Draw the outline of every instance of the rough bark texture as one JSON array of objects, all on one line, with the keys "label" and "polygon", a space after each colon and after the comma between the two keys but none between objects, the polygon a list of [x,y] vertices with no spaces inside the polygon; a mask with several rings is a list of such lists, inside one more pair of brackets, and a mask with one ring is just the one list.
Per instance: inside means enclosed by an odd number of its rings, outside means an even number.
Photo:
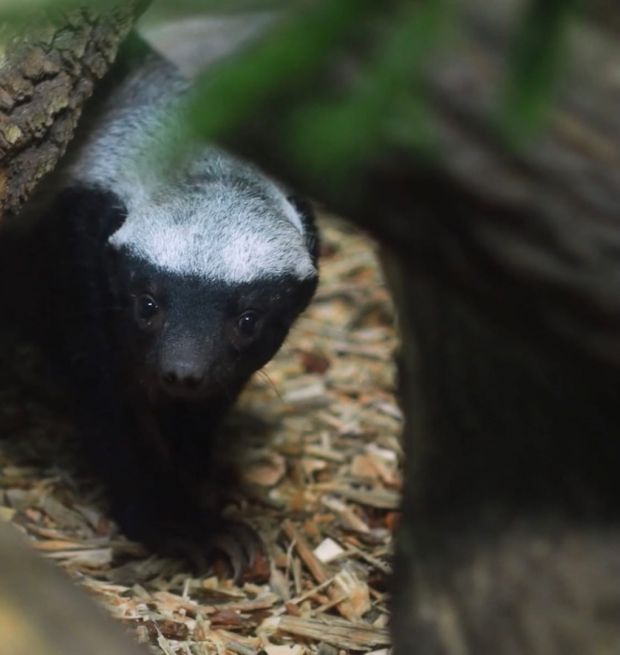
[{"label": "rough bark texture", "polygon": [[28,547],[8,525],[0,523],[0,560],[2,568],[0,579],[0,652],[13,654],[24,653],[44,655],[144,655],[147,651],[132,643],[123,633],[123,629],[94,605],[57,567],[44,562],[42,558],[34,555]]},{"label": "rough bark texture", "polygon": [[117,6],[104,12],[96,12],[86,9],[69,12],[59,19],[32,30],[23,38],[15,37],[7,47],[0,69],[0,217],[21,207],[39,181],[54,168],[72,136],[84,103],[91,94],[97,80],[103,76],[114,59],[119,45],[128,33],[139,10],[145,3],[140,0],[135,0]]}]

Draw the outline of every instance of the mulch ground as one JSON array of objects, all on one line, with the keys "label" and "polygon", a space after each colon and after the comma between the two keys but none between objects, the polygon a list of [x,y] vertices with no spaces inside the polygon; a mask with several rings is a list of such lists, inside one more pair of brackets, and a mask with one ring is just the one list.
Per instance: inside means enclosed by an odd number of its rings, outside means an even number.
[{"label": "mulch ground", "polygon": [[[394,395],[395,375],[392,357],[395,346],[393,311],[371,242],[347,226],[328,219],[322,221],[321,283],[313,304],[298,322],[278,356],[253,378],[225,429],[244,443],[238,462],[244,481],[243,490],[226,511],[233,517],[249,522],[263,538],[270,556],[238,586],[232,583],[222,562],[206,575],[195,576],[184,562],[155,556],[124,538],[107,515],[102,490],[81,464],[75,430],[63,409],[62,395],[40,386],[27,348],[11,356],[0,371],[0,518],[12,522],[31,539],[33,547],[63,568],[141,641],[150,644],[155,653],[206,655],[338,655],[362,652],[389,654],[387,589],[391,565],[391,539],[397,520],[401,485],[399,436],[402,419]],[[258,582],[266,573],[269,583]]]}]

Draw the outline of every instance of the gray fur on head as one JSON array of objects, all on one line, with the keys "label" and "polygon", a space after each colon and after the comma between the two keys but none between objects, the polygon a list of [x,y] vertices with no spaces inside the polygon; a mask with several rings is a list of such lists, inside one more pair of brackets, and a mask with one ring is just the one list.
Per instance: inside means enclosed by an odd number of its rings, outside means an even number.
[{"label": "gray fur on head", "polygon": [[70,171],[71,178],[79,183],[108,189],[117,195],[127,207],[127,219],[108,241],[114,248],[123,249],[156,265],[164,270],[232,283],[252,281],[259,278],[291,275],[303,279],[315,276],[316,272],[307,243],[304,225],[299,214],[278,185],[249,164],[211,146],[195,148],[172,175],[149,156],[174,136],[174,128],[188,85],[172,65],[159,57],[153,55],[138,72],[126,80],[110,101],[98,128],[81,148]]}]

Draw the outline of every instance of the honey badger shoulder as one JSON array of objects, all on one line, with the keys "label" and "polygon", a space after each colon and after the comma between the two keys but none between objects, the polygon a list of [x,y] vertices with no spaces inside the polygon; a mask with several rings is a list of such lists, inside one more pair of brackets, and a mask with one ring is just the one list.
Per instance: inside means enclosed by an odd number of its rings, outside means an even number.
[{"label": "honey badger shoulder", "polygon": [[164,144],[178,115],[187,85],[166,61],[151,55],[116,88],[93,128],[73,153],[53,209],[55,256],[50,257],[50,315],[59,317],[55,348],[73,385],[84,422],[85,443],[109,488],[114,512],[128,534],[151,543],[191,536],[200,540],[217,532],[218,513],[204,510],[195,491],[213,474],[217,459],[213,430],[251,375],[273,357],[297,316],[307,305],[317,285],[317,239],[311,209],[253,166],[213,146],[196,146],[172,172],[143,155]]}]

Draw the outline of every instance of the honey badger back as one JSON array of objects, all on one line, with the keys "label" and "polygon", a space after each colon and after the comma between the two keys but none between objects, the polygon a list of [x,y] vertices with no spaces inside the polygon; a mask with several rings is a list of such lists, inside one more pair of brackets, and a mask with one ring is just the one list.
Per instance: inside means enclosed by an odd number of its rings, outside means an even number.
[{"label": "honey badger back", "polygon": [[305,204],[295,199],[253,167],[213,147],[197,146],[171,172],[149,157],[170,138],[187,85],[170,64],[150,53],[113,91],[98,114],[96,123],[72,154],[50,216],[39,224],[35,256],[39,278],[46,280],[41,300],[50,319],[43,338],[72,386],[82,420],[85,443],[110,492],[113,514],[128,534],[153,546],[194,543],[199,553],[219,544],[228,551],[237,571],[244,565],[240,547],[229,533],[238,529],[221,523],[216,507],[204,507],[195,490],[216,477],[217,458],[214,430],[248,379],[276,353],[296,317],[308,303],[317,284],[316,239],[312,218]]}]

